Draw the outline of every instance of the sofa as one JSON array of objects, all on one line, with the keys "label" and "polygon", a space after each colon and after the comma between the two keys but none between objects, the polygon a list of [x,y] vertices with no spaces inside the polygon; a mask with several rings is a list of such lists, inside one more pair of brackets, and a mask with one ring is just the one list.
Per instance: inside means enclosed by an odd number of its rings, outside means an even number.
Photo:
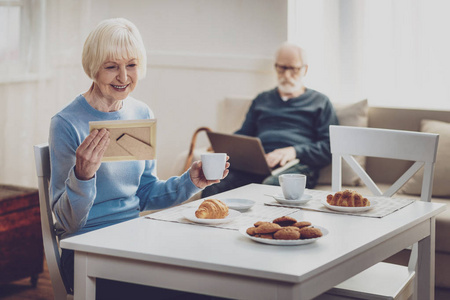
[{"label": "sofa", "polygon": [[[446,183],[450,175],[450,111],[380,107],[371,107],[366,99],[353,103],[333,103],[341,125],[391,129],[440,133],[433,189],[432,202],[450,203],[450,185]],[[436,216],[436,281],[436,287],[450,289],[450,209]],[[369,157],[358,157],[357,159],[367,172],[383,191],[411,166],[411,162]],[[216,127],[211,128],[219,132],[231,133],[240,128],[246,113],[251,103],[252,97],[229,97],[220,103],[217,114],[218,115]],[[364,195],[371,195],[370,191],[364,186],[355,173],[343,161],[343,187],[358,191]],[[420,171],[394,196],[420,199],[418,183],[422,181]],[[331,191],[331,165],[322,169],[317,189]],[[187,155],[187,150],[178,156],[174,161],[173,174],[181,174]],[[387,261],[406,265],[409,257],[409,250],[405,250],[390,258]],[[194,160],[199,158],[201,153],[207,151],[208,145],[198,146],[194,152]],[[201,198],[199,194],[192,199]]]}]

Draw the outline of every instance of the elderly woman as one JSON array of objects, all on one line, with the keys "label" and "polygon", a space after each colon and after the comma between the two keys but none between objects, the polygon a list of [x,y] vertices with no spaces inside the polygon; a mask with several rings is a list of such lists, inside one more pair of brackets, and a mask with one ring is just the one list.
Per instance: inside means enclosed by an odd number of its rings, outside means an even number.
[{"label": "elderly woman", "polygon": [[[138,217],[140,211],[164,208],[181,203],[207,186],[220,181],[209,181],[204,177],[201,167],[201,162],[194,162],[187,172],[178,177],[172,177],[166,181],[160,180],[155,176],[156,166],[155,161],[130,161],[102,163],[101,159],[109,144],[109,132],[105,129],[89,131],[89,121],[146,119],[154,118],[154,114],[147,105],[131,97],[130,93],[136,88],[138,81],[146,75],[146,53],[139,30],[130,22],[124,19],[110,19],[102,22],[90,33],[84,45],[82,63],[85,72],[93,81],[89,90],[79,96],[52,118],[49,139],[51,166],[51,184],[52,206],[56,219],[56,225],[60,239],[94,230]],[[68,283],[73,285],[73,252],[63,249],[61,263]],[[228,174],[228,162],[224,177]]]}]

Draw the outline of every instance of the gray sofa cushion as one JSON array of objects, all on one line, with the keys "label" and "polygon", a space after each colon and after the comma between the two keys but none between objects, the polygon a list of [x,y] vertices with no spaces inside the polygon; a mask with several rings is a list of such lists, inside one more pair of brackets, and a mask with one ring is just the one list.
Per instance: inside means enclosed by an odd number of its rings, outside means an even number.
[{"label": "gray sofa cushion", "polygon": [[[363,100],[358,102],[347,104],[333,102],[333,103],[340,125],[362,127],[368,127],[368,100]],[[342,166],[343,170],[342,181],[343,185],[356,186],[361,185],[361,181],[357,174],[353,171],[346,161],[343,161]],[[326,184],[331,185],[331,164],[326,167],[321,169],[318,184]],[[362,167],[365,168],[366,158],[363,156],[354,157]]]},{"label": "gray sofa cushion", "polygon": [[[448,179],[450,175],[450,123],[432,120],[422,120],[421,125],[421,132],[431,133],[435,133],[439,134],[439,141],[435,166],[433,188],[432,193],[433,197],[450,197],[450,186],[448,183]],[[420,194],[421,190],[420,189],[423,176],[423,169],[419,170],[403,188],[402,191],[409,194]]]}]

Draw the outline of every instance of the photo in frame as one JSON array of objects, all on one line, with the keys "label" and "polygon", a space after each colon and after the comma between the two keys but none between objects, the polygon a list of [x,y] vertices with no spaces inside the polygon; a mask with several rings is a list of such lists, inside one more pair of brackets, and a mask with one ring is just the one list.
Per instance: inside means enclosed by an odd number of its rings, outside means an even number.
[{"label": "photo in frame", "polygon": [[110,133],[110,143],[102,159],[103,162],[134,160],[151,160],[156,158],[156,119],[145,119],[143,120],[129,120],[107,121],[95,121],[89,122],[89,131],[91,132],[95,129],[101,130],[99,129],[106,128]]}]

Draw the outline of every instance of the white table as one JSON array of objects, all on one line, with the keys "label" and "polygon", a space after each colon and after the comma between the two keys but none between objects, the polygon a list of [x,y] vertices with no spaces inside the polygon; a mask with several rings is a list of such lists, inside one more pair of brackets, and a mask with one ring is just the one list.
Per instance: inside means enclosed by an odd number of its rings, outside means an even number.
[{"label": "white table", "polygon": [[[61,247],[75,250],[75,299],[95,299],[95,278],[99,277],[114,280],[181,290],[224,297],[244,299],[310,299],[324,292],[339,283],[414,243],[419,242],[419,259],[417,273],[418,299],[431,299],[434,294],[434,270],[435,216],[445,209],[444,204],[418,202],[382,218],[373,218],[300,210],[292,216],[299,220],[306,220],[328,229],[330,234],[314,243],[297,246],[276,246],[257,243],[243,236],[236,230],[222,229],[200,225],[184,224],[140,218],[61,241]],[[252,199],[262,203],[267,200],[266,194],[280,193],[280,187],[253,184],[221,194],[222,196]]]}]

